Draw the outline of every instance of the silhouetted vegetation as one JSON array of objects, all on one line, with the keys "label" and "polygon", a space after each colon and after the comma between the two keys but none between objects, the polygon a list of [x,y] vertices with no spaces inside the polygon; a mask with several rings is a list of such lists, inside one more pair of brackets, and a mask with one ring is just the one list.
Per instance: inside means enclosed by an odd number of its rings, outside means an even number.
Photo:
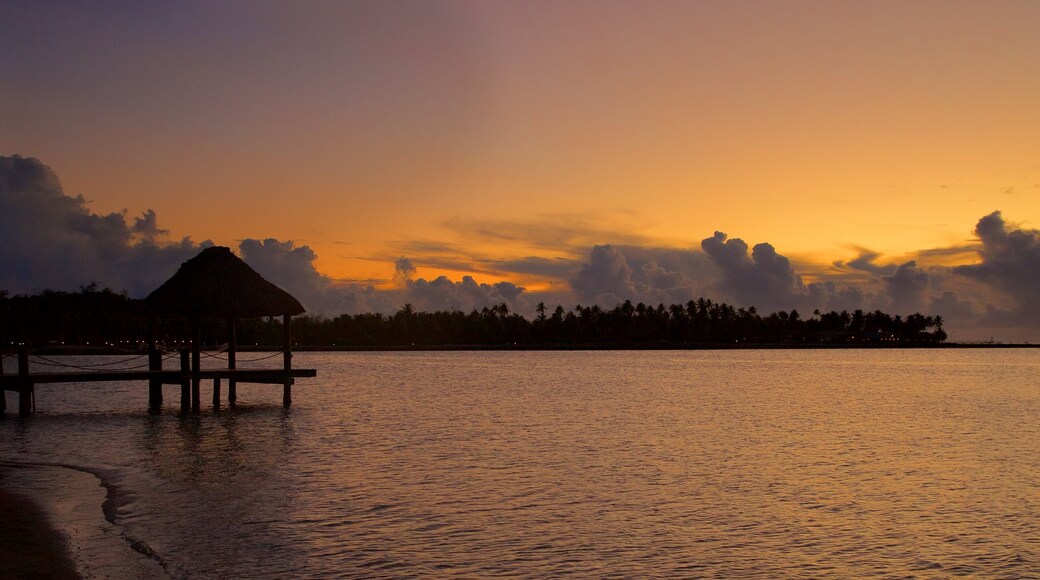
[{"label": "silhouetted vegetation", "polygon": [[[754,308],[737,308],[702,298],[682,304],[654,306],[627,301],[611,309],[579,305],[570,310],[538,304],[537,314],[531,321],[502,304],[469,312],[418,312],[409,303],[392,315],[366,313],[333,317],[301,316],[293,320],[293,342],[303,346],[357,348],[458,347],[580,348],[677,348],[716,345],[767,344],[924,345],[945,342],[942,317],[913,314],[905,317],[879,312],[815,312],[806,319],[796,311],[780,311],[762,317]],[[0,344],[24,341],[41,344],[92,345],[107,344],[131,346],[147,341],[150,329],[140,301],[92,285],[74,293],[48,291],[35,296],[0,296]],[[281,323],[273,318],[239,320],[237,333],[239,345],[278,345],[281,339]],[[187,338],[187,321],[165,320],[156,329],[159,340],[169,342]],[[227,320],[204,320],[202,334],[207,345],[227,341]]]}]

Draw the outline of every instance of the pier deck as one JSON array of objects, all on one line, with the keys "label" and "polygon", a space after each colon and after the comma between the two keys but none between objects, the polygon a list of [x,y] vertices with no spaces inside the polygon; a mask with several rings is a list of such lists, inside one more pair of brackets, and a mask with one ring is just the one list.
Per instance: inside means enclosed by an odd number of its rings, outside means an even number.
[{"label": "pier deck", "polygon": [[164,384],[181,384],[186,380],[197,379],[225,379],[243,383],[283,384],[292,379],[316,377],[316,369],[278,369],[203,369],[196,372],[173,369],[169,370],[121,370],[99,371],[57,372],[38,372],[25,375],[11,374],[0,374],[0,388],[6,391],[19,391],[22,384],[67,383],[116,381],[146,381],[157,380]]}]

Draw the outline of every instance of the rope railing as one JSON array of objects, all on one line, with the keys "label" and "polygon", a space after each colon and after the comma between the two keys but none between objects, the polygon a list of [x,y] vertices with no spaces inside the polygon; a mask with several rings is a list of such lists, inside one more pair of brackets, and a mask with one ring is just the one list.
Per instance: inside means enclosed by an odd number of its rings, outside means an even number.
[{"label": "rope railing", "polygon": [[[236,363],[246,363],[263,361],[283,355],[283,351],[278,351],[269,355],[261,357],[249,359],[244,359],[236,357]],[[213,358],[225,361],[229,358],[225,355],[221,356],[219,353],[209,354],[203,353],[204,358]]]},{"label": "rope railing", "polygon": [[72,364],[54,360],[41,355],[33,355],[34,360],[41,361],[52,366],[76,366],[79,368],[102,368],[126,364],[147,356],[148,355],[139,355],[120,360],[94,364],[72,365]]},{"label": "rope railing", "polygon": [[[106,369],[115,370],[135,370],[150,367],[148,362],[131,366],[125,366],[136,361],[147,358],[147,354],[138,355],[131,357],[117,360],[91,364],[74,364],[53,359],[43,355],[34,354],[29,358],[33,364],[60,368],[64,368],[87,371]],[[253,358],[236,358],[236,364],[246,364],[260,362],[283,356],[283,351],[277,351],[265,356]],[[203,358],[215,359],[227,362],[228,356],[225,350],[217,352],[201,352]],[[180,350],[163,350],[162,361],[168,361],[179,357]],[[0,360],[9,358],[17,360],[17,354],[7,353],[0,353]]]},{"label": "rope railing", "polygon": [[[39,355],[35,355],[29,359],[32,363],[48,366],[87,371],[93,371],[113,366],[117,364],[126,364],[143,357],[136,357],[119,361],[115,361],[93,365],[79,365],[57,361]],[[113,370],[135,370],[148,367],[149,363],[145,362],[144,364],[132,366],[122,366]]]},{"label": "rope railing", "polygon": [[[77,370],[90,371],[123,365],[111,370],[136,370],[149,367],[151,363],[145,362],[146,363],[130,366],[125,366],[127,364],[147,357],[147,355],[140,355],[120,360],[94,364],[74,364],[67,362],[58,361],[41,355],[33,355],[30,359],[34,364],[62,368],[68,368]],[[177,357],[176,353],[163,357],[164,361]]]}]

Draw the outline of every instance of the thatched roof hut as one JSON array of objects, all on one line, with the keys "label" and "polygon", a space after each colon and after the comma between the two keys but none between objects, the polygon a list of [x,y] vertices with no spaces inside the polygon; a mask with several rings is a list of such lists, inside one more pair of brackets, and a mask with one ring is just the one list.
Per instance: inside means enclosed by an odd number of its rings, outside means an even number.
[{"label": "thatched roof hut", "polygon": [[252,318],[268,316],[289,316],[301,314],[306,310],[294,297],[265,279],[231,252],[230,248],[217,246],[205,249],[195,257],[183,263],[175,275],[154,291],[144,301],[145,309],[152,315],[169,316],[231,318]]}]

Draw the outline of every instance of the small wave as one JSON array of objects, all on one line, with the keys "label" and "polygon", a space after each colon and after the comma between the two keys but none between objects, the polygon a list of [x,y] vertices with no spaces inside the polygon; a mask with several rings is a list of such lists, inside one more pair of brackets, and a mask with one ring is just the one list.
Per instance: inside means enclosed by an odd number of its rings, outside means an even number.
[{"label": "small wave", "polygon": [[[131,503],[131,496],[117,487],[103,469],[75,465],[66,463],[38,461],[27,462],[15,461],[0,461],[0,467],[7,467],[16,469],[37,468],[55,468],[66,469],[89,475],[96,479],[101,487],[105,490],[105,498],[100,507],[104,519],[118,531],[118,535],[129,548],[155,562],[162,570],[163,576],[172,577],[168,565],[161,556],[144,541],[129,534],[117,521],[117,513],[119,508]],[[69,526],[59,526],[64,529]]]}]

